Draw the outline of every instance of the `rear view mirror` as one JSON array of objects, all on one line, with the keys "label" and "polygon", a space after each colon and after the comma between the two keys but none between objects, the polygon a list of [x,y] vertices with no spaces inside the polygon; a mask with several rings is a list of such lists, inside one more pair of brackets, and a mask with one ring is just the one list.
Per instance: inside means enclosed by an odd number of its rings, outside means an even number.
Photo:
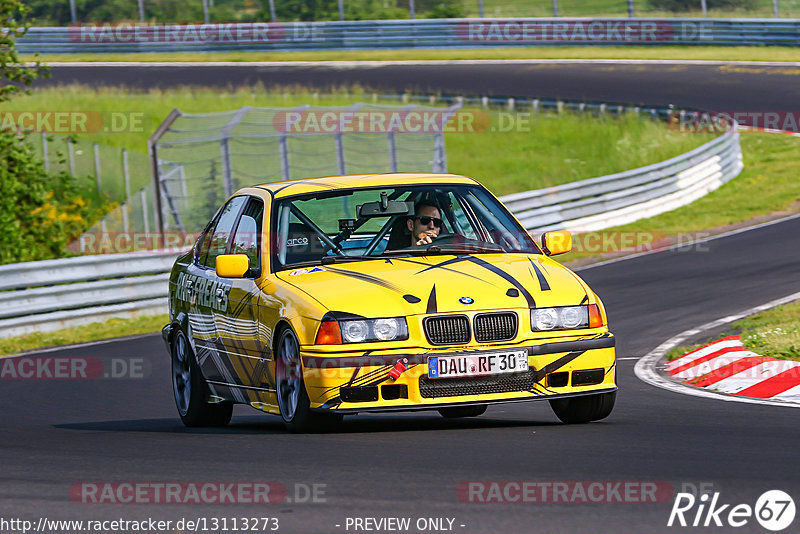
[{"label": "rear view mirror", "polygon": [[541,239],[543,252],[549,256],[561,254],[571,251],[572,245],[572,238],[569,231],[562,230],[544,233]]},{"label": "rear view mirror", "polygon": [[414,202],[409,202],[388,200],[385,193],[381,193],[381,201],[366,203],[358,207],[358,218],[368,218],[386,216],[391,216],[414,215]]},{"label": "rear view mirror", "polygon": [[244,254],[230,254],[228,255],[221,255],[216,257],[216,275],[222,278],[243,278],[250,268],[248,255]]}]

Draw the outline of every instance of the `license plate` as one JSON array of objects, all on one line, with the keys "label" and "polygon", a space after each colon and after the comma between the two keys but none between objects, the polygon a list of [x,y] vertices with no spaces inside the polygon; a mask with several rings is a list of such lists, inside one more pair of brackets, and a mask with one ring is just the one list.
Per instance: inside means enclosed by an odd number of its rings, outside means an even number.
[{"label": "license plate", "polygon": [[428,358],[428,378],[443,378],[466,377],[522,372],[529,370],[528,355],[526,350],[496,353],[448,356],[432,356]]}]

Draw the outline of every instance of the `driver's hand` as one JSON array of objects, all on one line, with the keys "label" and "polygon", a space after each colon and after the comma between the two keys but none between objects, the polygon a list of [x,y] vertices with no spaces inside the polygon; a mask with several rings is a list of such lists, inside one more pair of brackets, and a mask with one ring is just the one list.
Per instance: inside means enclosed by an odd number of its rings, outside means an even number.
[{"label": "driver's hand", "polygon": [[418,238],[416,245],[423,245],[432,243],[434,237],[436,237],[434,233],[428,232],[422,232],[417,236]]}]

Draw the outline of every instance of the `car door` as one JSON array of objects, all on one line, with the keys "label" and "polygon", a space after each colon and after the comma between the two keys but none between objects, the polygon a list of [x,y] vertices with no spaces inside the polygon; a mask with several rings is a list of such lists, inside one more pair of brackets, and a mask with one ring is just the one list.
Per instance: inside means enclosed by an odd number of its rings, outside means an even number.
[{"label": "car door", "polygon": [[[272,385],[267,372],[269,359],[269,327],[259,320],[259,306],[266,297],[257,282],[263,278],[262,259],[262,243],[265,208],[265,200],[255,196],[248,196],[247,203],[237,223],[229,249],[229,254],[245,254],[249,257],[250,271],[242,278],[228,280],[230,287],[228,295],[228,313],[224,321],[218,317],[223,342],[243,385],[249,388],[271,389]],[[243,392],[251,402],[260,402],[262,397],[249,390]]]},{"label": "car door", "polygon": [[[188,269],[187,290],[191,299],[189,322],[198,364],[207,380],[214,390],[219,386],[226,390],[225,384],[240,385],[242,381],[233,358],[225,346],[224,338],[227,334],[227,317],[229,313],[228,296],[232,285],[230,281],[217,277],[215,269],[216,257],[227,252],[234,227],[247,202],[247,196],[237,196],[229,200],[218,212],[215,222],[201,239],[194,261]],[[244,401],[243,395],[232,387],[230,392],[237,401]]]}]

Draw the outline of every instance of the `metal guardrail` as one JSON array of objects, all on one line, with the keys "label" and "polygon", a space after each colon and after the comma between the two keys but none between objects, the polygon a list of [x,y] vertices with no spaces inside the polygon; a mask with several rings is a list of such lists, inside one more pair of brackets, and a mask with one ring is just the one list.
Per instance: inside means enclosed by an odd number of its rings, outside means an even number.
[{"label": "metal guardrail", "polygon": [[448,19],[247,23],[209,24],[176,24],[86,23],[68,27],[33,27],[16,43],[20,53],[101,53],[302,50],[314,49],[453,48],[564,45],[800,45],[800,19],[736,19],[684,18],[635,19],[629,18],[508,18],[504,19]]},{"label": "metal guardrail", "polygon": [[0,311],[0,338],[15,336],[36,332],[46,332],[105,320],[112,317],[130,317],[167,312],[168,274],[177,256],[176,252],[154,252],[156,253],[114,254],[20,263],[0,266],[0,291]]},{"label": "metal guardrail", "polygon": [[595,231],[663,213],[689,203],[715,189],[739,174],[743,166],[738,132],[733,128],[719,137],[689,152],[659,163],[628,171],[543,189],[507,195],[500,199],[529,231],[545,231],[563,229],[578,232]]}]

